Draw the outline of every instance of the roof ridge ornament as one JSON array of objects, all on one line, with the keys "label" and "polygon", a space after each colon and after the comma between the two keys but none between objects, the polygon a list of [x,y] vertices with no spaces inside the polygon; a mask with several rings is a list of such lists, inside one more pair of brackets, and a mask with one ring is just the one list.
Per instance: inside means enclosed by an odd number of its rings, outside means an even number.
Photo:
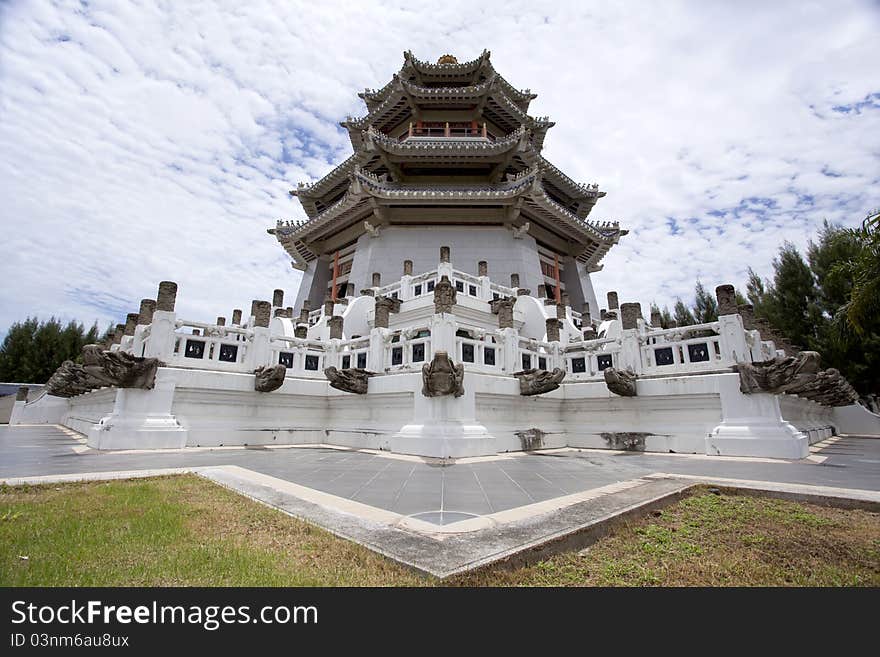
[{"label": "roof ridge ornament", "polygon": [[447,53],[442,55],[437,61],[437,65],[454,65],[459,63],[455,56]]}]

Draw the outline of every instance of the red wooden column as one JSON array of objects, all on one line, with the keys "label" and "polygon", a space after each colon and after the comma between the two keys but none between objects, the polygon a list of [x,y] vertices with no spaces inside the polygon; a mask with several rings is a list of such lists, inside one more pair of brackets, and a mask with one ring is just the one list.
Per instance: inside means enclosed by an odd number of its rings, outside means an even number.
[{"label": "red wooden column", "polygon": [[558,305],[561,301],[560,272],[559,267],[559,261],[558,254],[554,254],[554,270],[555,284],[555,300]]},{"label": "red wooden column", "polygon": [[331,299],[335,302],[337,299],[337,280],[339,268],[339,252],[337,251],[334,256],[333,271],[332,278]]}]

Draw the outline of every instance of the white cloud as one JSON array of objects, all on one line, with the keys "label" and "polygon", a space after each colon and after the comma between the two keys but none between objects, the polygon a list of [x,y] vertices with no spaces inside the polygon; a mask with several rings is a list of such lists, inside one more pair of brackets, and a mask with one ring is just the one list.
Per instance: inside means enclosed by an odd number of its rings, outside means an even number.
[{"label": "white cloud", "polygon": [[459,2],[417,6],[372,2],[227,2],[212,3],[6,3],[0,7],[0,215],[4,238],[0,331],[29,314],[116,323],[154,293],[159,280],[180,282],[178,309],[188,318],[209,319],[283,287],[292,297],[299,277],[266,229],[278,218],[302,218],[302,209],[285,193],[298,182],[318,178],[350,154],[350,144],[337,122],[365,111],[356,92],[385,84],[401,65],[403,49],[429,60],[449,51],[466,60],[489,47],[495,65],[513,84],[539,92],[531,112],[557,121],[546,142],[546,156],[577,180],[599,183],[607,193],[590,218],[619,220],[632,231],[606,258],[604,271],[595,277],[597,291],[618,290],[622,300],[669,303],[678,295],[689,299],[698,276],[708,288],[725,281],[743,285],[748,264],[767,276],[775,252],[785,238],[802,247],[825,218],[851,225],[880,201],[880,109],[876,3],[738,5],[734,3],[607,3]]}]

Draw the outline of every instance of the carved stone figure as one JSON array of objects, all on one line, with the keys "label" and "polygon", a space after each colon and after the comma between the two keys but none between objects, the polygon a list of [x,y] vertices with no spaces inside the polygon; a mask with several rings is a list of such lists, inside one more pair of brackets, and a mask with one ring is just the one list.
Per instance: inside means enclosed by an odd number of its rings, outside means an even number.
[{"label": "carved stone figure", "polygon": [[458,398],[464,394],[463,382],[464,364],[454,365],[445,351],[436,351],[433,359],[430,363],[426,363],[422,368],[423,384],[422,394],[427,397],[443,396],[451,394]]},{"label": "carved stone figure", "polygon": [[156,358],[146,358],[134,356],[125,352],[117,351],[113,352],[104,350],[100,345],[91,344],[84,346],[82,351],[83,363],[82,369],[92,378],[101,384],[96,387],[109,386],[121,388],[152,389],[155,384],[155,379],[158,368],[162,363]]},{"label": "carved stone figure", "polygon": [[517,298],[511,297],[496,299],[490,302],[491,309],[493,313],[498,315],[498,322],[499,328],[513,328],[513,310]]},{"label": "carved stone figure", "polygon": [[834,368],[819,371],[820,357],[817,352],[803,351],[793,356],[779,357],[766,361],[752,364],[740,363],[736,367],[740,377],[740,389],[743,393],[766,392],[776,394],[786,393],[796,395],[828,406],[845,406],[858,402],[858,394],[845,378]]},{"label": "carved stone figure", "polygon": [[84,370],[82,366],[68,360],[63,362],[46,383],[46,390],[49,395],[67,398],[73,397],[101,387],[105,384],[93,377]]},{"label": "carved stone figure", "polygon": [[363,224],[365,231],[369,234],[371,238],[379,237],[380,232],[380,228],[373,225],[367,221],[364,221]]},{"label": "carved stone figure", "polygon": [[817,352],[805,351],[794,356],[778,357],[767,361],[755,363],[741,363],[736,366],[740,379],[740,391],[746,394],[757,392],[767,392],[777,394],[795,390],[812,382],[818,373],[820,364],[820,356]]},{"label": "carved stone figure", "polygon": [[375,312],[374,327],[379,328],[389,328],[390,312],[399,312],[401,300],[390,297],[378,296],[375,302]]},{"label": "carved stone figure", "polygon": [[630,368],[624,369],[617,369],[610,367],[603,370],[604,377],[606,385],[611,392],[619,396],[632,397],[637,396],[636,387],[636,382],[637,376]]},{"label": "carved stone figure", "polygon": [[443,275],[440,281],[435,285],[434,292],[434,296],[435,314],[446,313],[451,312],[457,301],[457,292],[454,286],[446,275]]},{"label": "carved stone figure", "polygon": [[254,389],[259,392],[271,392],[278,389],[283,385],[286,372],[286,366],[281,364],[270,366],[265,366],[259,367],[254,371],[255,377]]},{"label": "carved stone figure", "polygon": [[555,368],[551,371],[532,369],[525,370],[512,374],[519,379],[520,387],[520,394],[524,396],[531,396],[546,393],[554,390],[558,388],[565,376],[565,371],[559,368]]},{"label": "carved stone figure", "polygon": [[376,374],[361,368],[352,368],[338,369],[335,367],[329,367],[324,370],[325,376],[329,381],[332,388],[356,394],[366,394],[368,390],[368,379]]}]

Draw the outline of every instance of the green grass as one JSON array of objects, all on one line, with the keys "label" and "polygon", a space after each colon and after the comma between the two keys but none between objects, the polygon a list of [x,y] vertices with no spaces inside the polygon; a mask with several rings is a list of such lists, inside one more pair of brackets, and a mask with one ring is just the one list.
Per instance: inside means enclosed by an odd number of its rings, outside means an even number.
[{"label": "green grass", "polygon": [[0,586],[80,586],[310,586],[415,585],[423,582],[418,576],[363,548],[192,475],[138,480],[0,489],[0,544]]},{"label": "green grass", "polygon": [[[244,586],[403,586],[435,584],[362,547],[189,474],[185,476],[96,483],[0,488],[0,585],[7,586]],[[626,523],[586,550],[559,555],[533,565],[513,570],[495,567],[452,579],[450,585],[610,585],[615,586],[686,585],[880,585],[880,514],[753,497],[712,494],[703,490],[653,515]]]},{"label": "green grass", "polygon": [[463,577],[457,583],[465,585],[644,586],[880,586],[880,514],[859,510],[846,510],[768,498],[710,493],[700,488],[693,495],[647,517],[624,524],[608,536],[586,550],[558,555],[532,566],[509,571],[497,568]]}]

